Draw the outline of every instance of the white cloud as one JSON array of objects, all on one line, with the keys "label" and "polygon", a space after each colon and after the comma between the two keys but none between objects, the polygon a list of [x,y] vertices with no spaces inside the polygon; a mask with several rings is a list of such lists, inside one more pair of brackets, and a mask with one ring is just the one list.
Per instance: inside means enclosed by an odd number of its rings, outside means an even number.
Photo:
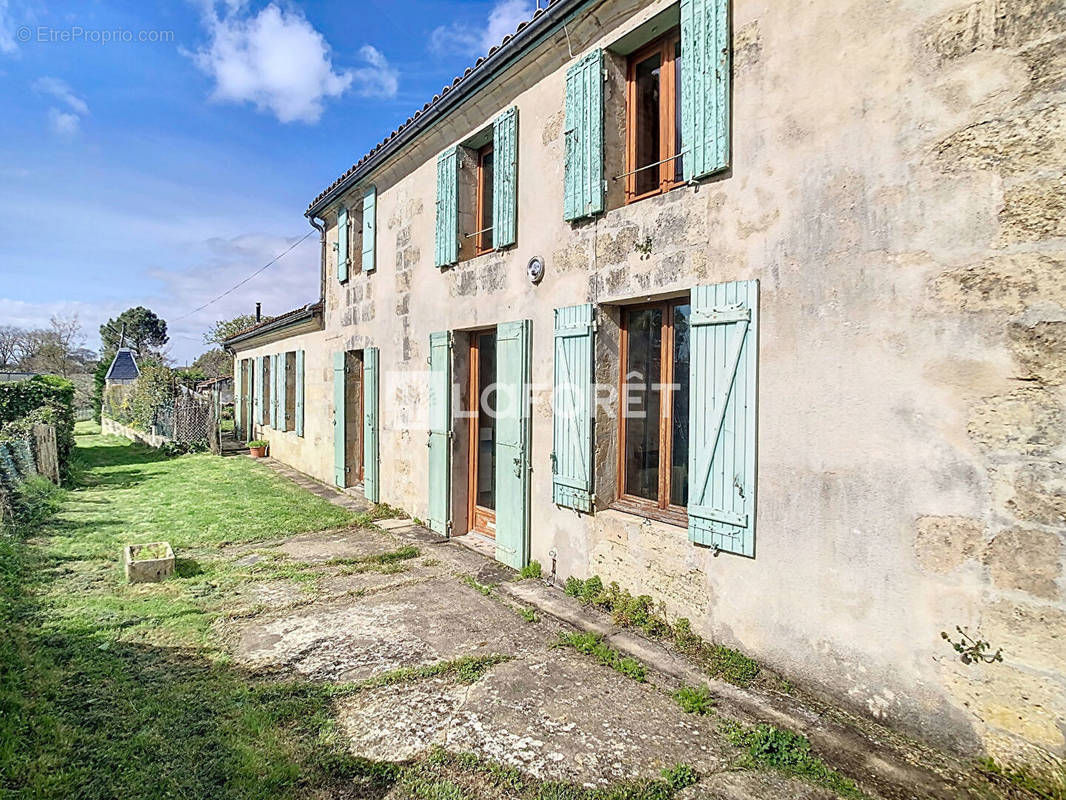
[{"label": "white cloud", "polygon": [[18,47],[12,30],[13,24],[8,7],[8,0],[0,0],[0,53],[7,55],[15,55],[18,51]]},{"label": "white cloud", "polygon": [[61,136],[73,136],[79,131],[80,123],[80,118],[76,114],[62,111],[56,108],[50,108],[48,114],[51,126],[54,133]]},{"label": "white cloud", "polygon": [[63,103],[76,114],[85,115],[89,114],[89,108],[85,100],[77,96],[66,82],[57,78],[45,76],[40,78],[33,82],[33,88],[41,93],[50,95]]},{"label": "white cloud", "polygon": [[431,33],[429,46],[432,51],[439,55],[461,54],[467,56],[477,56],[486,54],[490,48],[499,44],[506,35],[513,34],[520,23],[531,18],[535,10],[534,3],[530,0],[499,0],[492,9],[487,21],[474,25],[455,22],[445,26],[439,26]]},{"label": "white cloud", "polygon": [[206,10],[204,19],[210,38],[209,45],[190,55],[195,64],[216,81],[212,97],[218,101],[255,104],[258,109],[271,111],[281,122],[317,122],[323,113],[325,99],[342,96],[351,87],[363,96],[390,97],[397,93],[397,74],[379,50],[367,45],[358,53],[366,65],[353,70],[335,68],[329,43],[298,10],[285,10],[272,3],[253,16],[243,15],[243,3],[228,2],[221,17],[213,5]]},{"label": "white cloud", "polygon": [[395,97],[398,90],[398,73],[388,62],[383,53],[371,45],[365,45],[360,49],[359,54],[367,66],[355,69],[352,73],[355,78],[358,93],[364,96],[388,98]]}]

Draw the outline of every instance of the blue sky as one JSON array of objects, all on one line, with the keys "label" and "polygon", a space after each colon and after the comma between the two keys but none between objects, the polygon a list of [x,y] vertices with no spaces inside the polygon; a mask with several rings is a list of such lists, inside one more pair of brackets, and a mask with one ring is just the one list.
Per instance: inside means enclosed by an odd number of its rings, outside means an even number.
[{"label": "blue sky", "polygon": [[310,229],[302,215],[308,201],[535,9],[535,0],[363,0],[359,2],[127,2],[0,0],[0,325],[45,326],[51,314],[79,313],[89,347],[97,348],[99,323],[132,305],[147,305],[171,323],[171,358],[182,364],[202,352],[201,333],[213,320],[252,310],[258,299],[270,314],[318,299],[317,244],[312,237],[262,275],[203,312],[179,319],[264,264]]}]

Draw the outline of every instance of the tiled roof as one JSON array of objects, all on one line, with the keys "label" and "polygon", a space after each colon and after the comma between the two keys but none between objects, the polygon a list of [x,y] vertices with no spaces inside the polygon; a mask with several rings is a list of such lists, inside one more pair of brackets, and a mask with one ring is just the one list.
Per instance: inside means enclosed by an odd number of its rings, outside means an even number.
[{"label": "tiled roof", "polygon": [[131,381],[136,380],[139,376],[139,370],[134,357],[129,348],[121,348],[116,354],[106,375],[106,380],[111,381]]},{"label": "tiled roof", "polygon": [[501,51],[508,48],[514,37],[563,0],[547,0],[543,7],[538,8],[530,19],[519,24],[514,33],[506,35],[499,44],[491,48],[485,56],[479,58],[472,67],[468,67],[463,74],[454,78],[451,84],[443,87],[440,92],[359,160],[333,182],[310,203],[306,212],[308,216],[316,206],[355,173],[394,139],[421,120],[424,115],[444,100],[456,88],[473,75],[480,72],[488,60]]},{"label": "tiled roof", "polygon": [[275,317],[266,318],[259,322],[235,333],[223,340],[223,344],[227,343],[239,338],[244,338],[268,326],[272,328],[282,326],[290,320],[304,316],[309,312],[313,313],[322,309],[322,302],[318,301],[292,310]]}]

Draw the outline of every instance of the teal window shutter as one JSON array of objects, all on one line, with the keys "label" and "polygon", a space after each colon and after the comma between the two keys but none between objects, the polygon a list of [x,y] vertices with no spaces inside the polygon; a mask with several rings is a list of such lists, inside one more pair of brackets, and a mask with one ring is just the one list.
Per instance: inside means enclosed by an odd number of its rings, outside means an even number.
[{"label": "teal window shutter", "polygon": [[429,433],[428,438],[429,461],[428,480],[428,510],[427,515],[430,529],[445,536],[451,535],[451,451],[452,447],[451,390],[452,334],[448,331],[430,333],[429,355],[428,422]]},{"label": "teal window shutter", "polygon": [[278,420],[278,379],[279,375],[278,362],[278,356],[275,354],[270,356],[270,379],[271,383],[270,410],[270,428],[279,429]]},{"label": "teal window shutter", "polygon": [[758,281],[753,280],[697,287],[692,292],[690,326],[689,506],[689,538],[694,542],[750,557],[754,555],[756,512],[756,445],[758,322]]},{"label": "teal window shutter", "polygon": [[459,256],[458,220],[458,146],[440,154],[437,164],[436,234],[435,241],[435,266],[442,267],[457,264]]},{"label": "teal window shutter", "polygon": [[341,207],[338,212],[337,274],[338,281],[344,281],[348,279],[350,261],[349,248],[349,226],[348,211],[347,207]]},{"label": "teal window shutter", "polygon": [[604,209],[603,136],[604,83],[603,72],[603,51],[598,49],[589,53],[568,69],[566,77],[564,183],[564,216],[567,221],[575,220],[601,213]]},{"label": "teal window shutter", "polygon": [[241,436],[243,417],[243,405],[244,389],[243,382],[245,378],[242,368],[242,361],[237,360],[233,374],[234,396],[234,430],[237,437]]},{"label": "teal window shutter", "polygon": [[379,350],[375,347],[364,348],[363,359],[363,396],[364,407],[363,434],[364,496],[369,502],[378,503],[380,498],[379,414]]},{"label": "teal window shutter", "polygon": [[275,357],[277,362],[278,370],[277,384],[278,388],[277,397],[277,411],[278,429],[282,431],[286,431],[290,429],[290,421],[287,417],[287,360],[285,352]]},{"label": "teal window shutter", "polygon": [[334,450],[335,484],[344,489],[347,485],[346,473],[347,469],[346,458],[346,437],[345,398],[346,380],[345,351],[337,351],[333,355],[334,401]]},{"label": "teal window shutter", "polygon": [[518,158],[518,107],[511,107],[494,121],[493,146],[493,242],[497,249],[509,247],[516,245]]},{"label": "teal window shutter", "polygon": [[729,35],[728,0],[682,0],[680,7],[681,21],[681,93],[683,172],[685,180],[697,179],[727,169],[730,159],[730,115],[731,49]]},{"label": "teal window shutter", "polygon": [[367,272],[375,271],[376,217],[376,187],[371,186],[366,189],[363,199],[362,262],[362,271]]},{"label": "teal window shutter", "polygon": [[304,433],[304,374],[305,354],[305,350],[297,350],[295,361],[295,416],[294,425],[297,436],[303,437]]},{"label": "teal window shutter", "polygon": [[594,391],[594,310],[591,303],[555,309],[554,344],[553,440],[552,463],[553,503],[587,513],[592,512],[592,430],[595,404]]},{"label": "teal window shutter", "polygon": [[252,420],[248,430],[249,439],[253,437],[255,424],[262,424],[263,404],[262,405],[264,371],[263,370],[263,356],[257,356],[254,361],[253,382],[254,412]]},{"label": "teal window shutter", "polygon": [[496,520],[495,559],[520,570],[528,563],[530,548],[531,502],[530,485],[530,465],[531,428],[530,393],[532,349],[532,323],[530,319],[498,324],[496,340],[496,365],[497,407],[495,453]]}]

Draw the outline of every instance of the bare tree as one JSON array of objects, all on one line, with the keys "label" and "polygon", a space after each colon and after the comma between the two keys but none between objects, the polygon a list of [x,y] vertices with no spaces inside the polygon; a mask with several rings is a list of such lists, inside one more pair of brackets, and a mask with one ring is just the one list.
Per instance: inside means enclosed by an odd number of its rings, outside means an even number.
[{"label": "bare tree", "polygon": [[18,366],[20,348],[25,332],[22,328],[10,325],[1,325],[0,330],[0,369],[9,369]]}]

